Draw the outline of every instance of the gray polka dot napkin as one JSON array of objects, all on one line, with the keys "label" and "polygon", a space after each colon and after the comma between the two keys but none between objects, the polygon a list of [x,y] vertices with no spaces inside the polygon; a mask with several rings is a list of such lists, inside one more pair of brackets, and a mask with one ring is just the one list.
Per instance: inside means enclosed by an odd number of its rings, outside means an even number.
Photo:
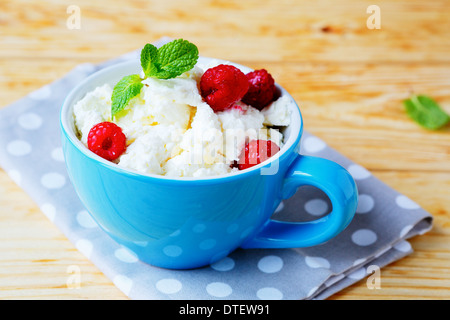
[{"label": "gray polka dot napkin", "polygon": [[[377,283],[372,276],[381,275],[380,268],[411,253],[412,249],[407,239],[426,232],[432,227],[432,216],[410,199],[387,186],[368,171],[327,146],[325,142],[305,131],[302,141],[302,153],[330,159],[347,168],[357,183],[359,194],[359,202],[354,220],[340,235],[325,244],[310,248],[238,250],[213,265],[199,269],[186,271],[160,269],[141,262],[134,253],[116,243],[104,233],[91,218],[80,202],[67,176],[60,142],[59,111],[64,99],[71,89],[90,74],[112,64],[128,59],[138,59],[140,53],[136,51],[98,65],[86,64],[80,65],[60,79],[30,94],[9,106],[0,109],[0,165],[18,185],[31,196],[43,212],[92,263],[96,265],[122,292],[132,299],[229,299],[233,300],[278,299],[324,299],[355,282],[365,278],[371,290]],[[303,221],[315,219],[330,212],[330,202],[323,192],[312,187],[303,187],[302,191],[280,204],[273,217],[278,220]],[[155,45],[160,45],[168,39],[162,39]]]}]

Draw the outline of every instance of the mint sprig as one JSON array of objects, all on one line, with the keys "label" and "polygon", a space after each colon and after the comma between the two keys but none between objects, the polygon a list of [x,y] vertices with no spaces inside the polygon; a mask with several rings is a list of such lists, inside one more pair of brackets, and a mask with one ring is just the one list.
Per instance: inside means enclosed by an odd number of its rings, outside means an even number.
[{"label": "mint sprig", "polygon": [[450,118],[432,98],[428,96],[424,95],[412,95],[410,98],[403,101],[407,114],[416,122],[423,127],[430,130],[438,130],[449,122]]},{"label": "mint sprig", "polygon": [[[199,55],[198,48],[193,44],[186,40],[181,39],[177,39],[158,48],[151,44],[146,44],[142,50],[140,58],[141,65],[145,78],[150,77],[161,79],[167,79],[174,78],[193,68],[197,62]],[[111,116],[113,117],[127,106],[130,100],[134,97],[139,94],[143,86],[142,81],[139,75],[130,75],[122,78],[116,85],[113,90],[112,97]]]},{"label": "mint sprig", "polygon": [[198,50],[196,46],[186,40],[178,39],[164,45],[158,49],[154,46],[148,43],[141,52],[141,64],[143,68],[145,76],[150,77],[155,77],[161,79],[167,79],[174,78],[193,68],[198,59]]}]

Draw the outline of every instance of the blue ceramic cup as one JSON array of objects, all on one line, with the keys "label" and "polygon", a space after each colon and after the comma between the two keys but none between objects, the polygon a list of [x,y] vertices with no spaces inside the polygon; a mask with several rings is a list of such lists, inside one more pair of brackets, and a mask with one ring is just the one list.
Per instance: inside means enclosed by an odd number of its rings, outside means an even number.
[{"label": "blue ceramic cup", "polygon": [[[336,236],[349,224],[353,217],[357,206],[357,190],[354,180],[346,170],[332,161],[299,154],[302,131],[302,119],[298,106],[293,102],[291,113],[291,123],[284,132],[284,144],[280,151],[265,162],[237,173],[220,176],[196,178],[171,178],[163,176],[137,173],[100,158],[85,147],[76,136],[72,112],[74,104],[88,92],[105,83],[113,85],[124,76],[141,72],[138,60],[119,64],[95,73],[73,89],[64,102],[60,117],[63,149],[69,177],[81,201],[93,218],[105,232],[120,244],[133,251],[140,260],[155,266],[173,269],[187,269],[201,267],[222,259],[238,248],[292,248],[318,245]],[[272,214],[282,200],[291,197],[302,185],[312,185],[324,191],[332,202],[332,212],[326,216],[310,222],[282,222],[271,219]],[[283,88],[278,86],[281,94],[291,96]]]}]

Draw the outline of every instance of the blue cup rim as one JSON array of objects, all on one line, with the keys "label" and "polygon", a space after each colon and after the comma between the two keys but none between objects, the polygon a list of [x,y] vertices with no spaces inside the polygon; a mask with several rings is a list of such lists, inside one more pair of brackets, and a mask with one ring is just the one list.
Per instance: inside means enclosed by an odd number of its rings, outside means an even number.
[{"label": "blue cup rim", "polygon": [[[291,123],[289,126],[289,135],[280,151],[269,159],[248,169],[221,175],[216,175],[201,177],[176,177],[145,173],[139,172],[135,170],[119,166],[119,165],[104,159],[92,152],[79,140],[75,133],[73,119],[71,115],[72,108],[77,101],[88,92],[96,88],[92,84],[98,79],[122,69],[134,69],[141,66],[137,60],[131,60],[118,63],[100,70],[87,77],[72,89],[66,97],[60,110],[60,125],[62,134],[74,147],[88,158],[102,166],[117,173],[137,179],[160,181],[188,183],[221,182],[242,178],[251,175],[260,174],[260,170],[271,166],[274,161],[281,161],[293,152],[297,152],[296,148],[299,145],[303,130],[303,121],[301,112],[297,103],[293,97],[281,86],[277,82],[275,84],[282,96],[287,95],[294,103],[291,104]],[[205,61],[208,59],[230,64],[229,61],[219,59],[204,57],[199,57],[199,61]],[[236,63],[231,63],[235,66],[241,69],[252,70],[247,67]],[[120,73],[120,77],[127,75],[132,73]],[[117,77],[117,81],[121,78]]]}]

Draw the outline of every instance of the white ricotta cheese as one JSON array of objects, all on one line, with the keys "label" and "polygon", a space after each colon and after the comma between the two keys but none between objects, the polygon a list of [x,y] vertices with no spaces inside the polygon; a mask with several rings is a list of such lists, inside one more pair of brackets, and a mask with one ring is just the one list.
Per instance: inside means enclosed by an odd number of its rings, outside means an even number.
[{"label": "white ricotta cheese", "polygon": [[127,138],[127,149],[116,162],[120,166],[144,173],[180,177],[200,177],[227,174],[239,170],[230,166],[239,157],[247,141],[254,139],[272,140],[280,146],[282,145],[282,133],[268,126],[288,126],[290,120],[289,103],[294,103],[288,98],[283,96],[261,111],[238,101],[233,107],[224,111],[215,113],[209,105],[203,101],[198,88],[201,76],[206,68],[219,64],[212,60],[208,65],[198,66],[176,78],[167,80],[148,78],[141,81],[144,85],[140,94],[132,99],[126,109],[120,112],[115,119],[111,119],[111,100],[112,88],[108,85],[101,86],[90,92],[74,106],[74,120],[82,142],[86,145],[89,131],[95,124],[105,121],[113,121],[122,129]]},{"label": "white ricotta cheese", "polygon": [[83,143],[87,145],[87,140],[88,134],[91,128],[98,123],[111,120],[111,101],[112,89],[107,83],[106,85],[101,86],[86,94],[84,98],[75,104],[73,110],[75,125]]},{"label": "white ricotta cheese", "polygon": [[294,101],[287,96],[281,96],[275,101],[270,104],[260,111],[264,117],[264,125],[269,126],[288,126],[290,123],[291,114],[290,113],[290,104],[294,104]]}]

